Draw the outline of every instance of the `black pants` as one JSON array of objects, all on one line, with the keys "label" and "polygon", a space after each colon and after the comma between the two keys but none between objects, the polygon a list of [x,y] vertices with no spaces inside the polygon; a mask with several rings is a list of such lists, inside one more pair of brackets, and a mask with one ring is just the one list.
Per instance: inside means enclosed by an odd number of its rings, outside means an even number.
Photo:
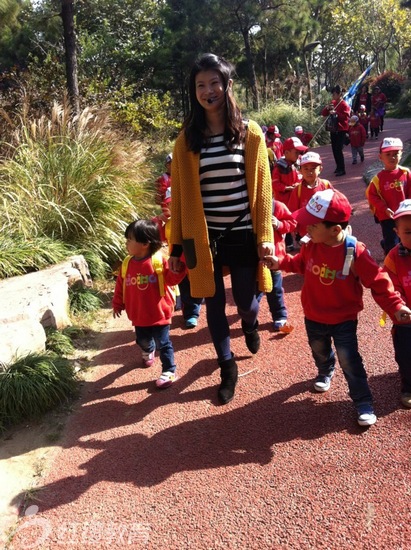
[{"label": "black pants", "polygon": [[336,163],[336,171],[345,172],[345,165],[343,151],[344,143],[346,132],[344,131],[340,131],[338,132],[330,132],[331,139],[331,143],[333,155]]}]

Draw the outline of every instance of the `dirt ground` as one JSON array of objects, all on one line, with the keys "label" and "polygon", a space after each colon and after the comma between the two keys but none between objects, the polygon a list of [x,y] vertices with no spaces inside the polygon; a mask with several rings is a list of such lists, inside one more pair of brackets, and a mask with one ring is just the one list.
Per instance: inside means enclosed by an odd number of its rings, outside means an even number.
[{"label": "dirt ground", "polygon": [[[293,332],[286,337],[273,333],[266,301],[262,302],[260,319],[261,351],[252,357],[245,347],[237,315],[229,290],[227,308],[240,375],[235,399],[224,408],[217,405],[218,373],[203,311],[197,330],[185,331],[180,312],[173,321],[172,335],[180,378],[171,389],[159,393],[153,386],[159,366],[139,370],[133,335],[127,319],[114,320],[107,316],[100,345],[93,358],[90,380],[85,383],[83,394],[65,426],[65,417],[18,430],[0,445],[0,479],[4,542],[10,550],[102,547],[106,548],[205,549],[340,549],[344,548],[406,550],[411,539],[411,468],[409,456],[411,415],[399,405],[399,383],[390,338],[390,327],[379,328],[380,311],[366,291],[364,295],[365,308],[360,317],[358,336],[375,400],[378,423],[368,430],[358,427],[342,373],[337,371],[330,393],[316,394],[310,385],[315,372],[306,340],[299,296],[301,278],[289,274],[283,279]],[[351,166],[349,150],[345,150],[347,177],[334,178],[330,147],[318,148],[325,165],[323,175],[348,196],[354,207],[352,222],[354,234],[368,246],[375,259],[381,263],[380,232],[365,204],[362,174],[377,158],[379,142],[367,142],[365,165]],[[385,134],[411,139],[410,121],[387,120]],[[17,522],[16,512],[27,490],[37,523],[26,517]],[[29,531],[36,525],[44,525],[42,544],[30,544],[37,536]],[[14,525],[18,529],[13,541],[6,543]]]},{"label": "dirt ground", "polygon": [[[40,421],[27,421],[7,431],[0,439],[0,543],[6,542],[11,534],[17,518],[24,511],[25,505],[36,502],[36,488],[46,474],[56,455],[61,448],[61,442],[68,419],[79,404],[78,400],[74,401],[46,414]],[[99,335],[104,333],[111,320],[111,313],[109,309],[102,309],[93,320],[92,334],[82,343],[86,350],[77,350],[76,356],[81,364],[86,365],[92,361],[94,355],[99,351],[95,348]],[[85,369],[80,375],[81,380],[86,382],[97,375],[95,371]]]}]

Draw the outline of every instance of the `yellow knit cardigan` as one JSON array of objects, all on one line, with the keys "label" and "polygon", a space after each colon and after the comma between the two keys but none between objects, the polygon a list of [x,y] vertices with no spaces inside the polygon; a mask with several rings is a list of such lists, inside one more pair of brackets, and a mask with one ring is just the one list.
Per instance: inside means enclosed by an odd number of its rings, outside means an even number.
[{"label": "yellow knit cardigan", "polygon": [[[209,297],[215,295],[215,287],[213,273],[213,262],[210,247],[200,188],[199,165],[200,155],[188,150],[184,134],[182,131],[176,141],[173,153],[171,185],[172,186],[171,231],[170,243],[182,245],[189,271],[192,297]],[[271,179],[266,146],[261,129],[257,123],[249,120],[245,144],[245,175],[247,184],[253,230],[259,243],[266,242],[273,242],[272,217],[272,194]],[[259,267],[259,289],[267,293],[271,288],[271,276],[268,269]]]}]

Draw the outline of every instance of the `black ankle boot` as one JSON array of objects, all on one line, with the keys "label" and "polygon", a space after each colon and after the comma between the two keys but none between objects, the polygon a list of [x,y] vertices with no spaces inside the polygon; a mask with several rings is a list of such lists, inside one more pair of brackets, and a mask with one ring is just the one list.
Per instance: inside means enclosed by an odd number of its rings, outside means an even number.
[{"label": "black ankle boot", "polygon": [[238,378],[238,368],[235,361],[232,357],[231,359],[223,361],[219,363],[220,369],[221,383],[218,392],[218,396],[219,400],[222,404],[226,404],[232,400],[234,396],[235,388]]},{"label": "black ankle boot", "polygon": [[256,354],[260,347],[260,337],[258,333],[258,322],[257,320],[253,330],[246,330],[244,326],[244,322],[242,320],[242,329],[245,336],[245,340],[247,348],[252,354]]}]

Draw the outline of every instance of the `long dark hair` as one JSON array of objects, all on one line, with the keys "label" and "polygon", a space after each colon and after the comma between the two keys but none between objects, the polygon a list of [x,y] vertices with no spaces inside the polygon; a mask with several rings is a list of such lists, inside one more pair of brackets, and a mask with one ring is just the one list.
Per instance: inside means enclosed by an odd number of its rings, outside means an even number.
[{"label": "long dark hair", "polygon": [[224,139],[226,146],[229,150],[233,150],[235,145],[239,144],[244,140],[245,130],[240,110],[232,94],[229,89],[229,82],[234,73],[234,66],[223,58],[211,53],[206,53],[196,60],[191,70],[189,82],[190,111],[184,123],[183,127],[189,150],[199,153],[202,146],[207,139],[206,131],[207,125],[204,108],[198,103],[196,95],[196,78],[197,74],[203,71],[213,70],[219,73],[225,90],[225,107],[226,113],[225,122]]}]

